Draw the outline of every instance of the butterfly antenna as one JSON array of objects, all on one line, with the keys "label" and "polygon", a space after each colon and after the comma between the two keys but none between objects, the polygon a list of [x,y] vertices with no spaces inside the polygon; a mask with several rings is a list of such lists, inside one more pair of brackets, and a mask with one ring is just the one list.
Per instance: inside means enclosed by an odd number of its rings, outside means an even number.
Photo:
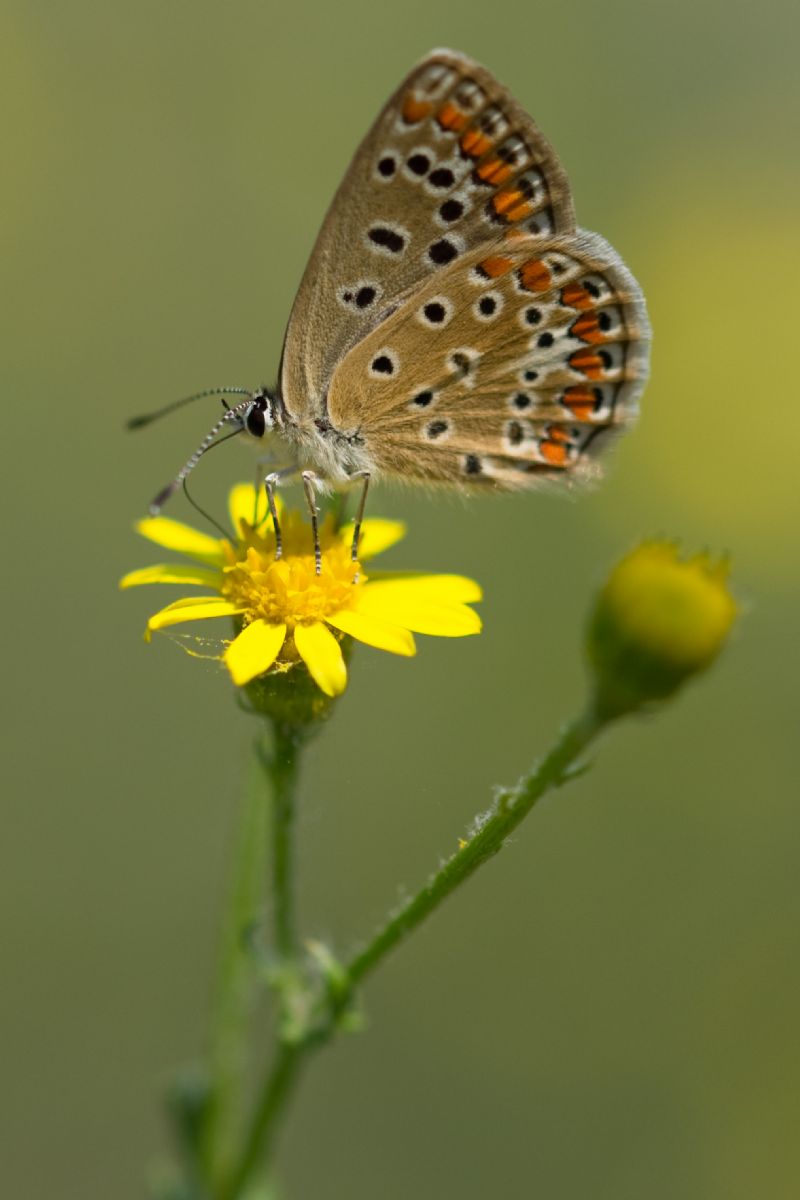
[{"label": "butterfly antenna", "polygon": [[126,429],[131,430],[143,428],[159,418],[195,401],[207,397],[217,395],[251,395],[250,390],[242,387],[214,387],[182,398],[172,402],[150,413],[138,415],[127,420]]},{"label": "butterfly antenna", "polygon": [[230,422],[238,420],[240,416],[251,404],[250,393],[248,393],[248,399],[226,410],[223,416],[215,424],[172,481],[156,495],[149,507],[150,516],[157,516],[167,501],[181,485],[197,464],[203,455],[215,444],[215,440],[220,431]]},{"label": "butterfly antenna", "polygon": [[[229,530],[225,529],[215,518],[196,501],[189,491],[186,477],[182,483],[182,490],[189,504],[222,535],[222,537],[230,541],[231,537]],[[242,428],[234,430],[220,438],[207,448],[207,452],[218,447],[227,441],[243,432]]]}]

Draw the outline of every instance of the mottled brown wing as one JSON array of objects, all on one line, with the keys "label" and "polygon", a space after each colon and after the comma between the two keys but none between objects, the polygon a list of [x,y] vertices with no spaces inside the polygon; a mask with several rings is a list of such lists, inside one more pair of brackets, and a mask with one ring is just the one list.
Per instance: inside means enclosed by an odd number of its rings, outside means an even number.
[{"label": "mottled brown wing", "polygon": [[326,217],[296,297],[286,334],[281,371],[281,394],[291,417],[300,421],[324,414],[328,386],[336,364],[407,296],[478,245],[495,243],[509,229],[518,228],[539,239],[574,230],[574,216],[568,181],[553,150],[527,114],[488,71],[455,51],[433,51],[415,68],[390,99],[358,149]]},{"label": "mottled brown wing", "polygon": [[360,443],[380,474],[435,483],[520,488],[551,478],[584,479],[596,471],[592,461],[596,450],[637,414],[637,400],[647,376],[650,330],[641,289],[612,247],[599,236],[585,231],[546,241],[512,230],[497,247],[469,252],[418,290],[384,323],[350,351],[334,373],[327,402],[332,425]]}]

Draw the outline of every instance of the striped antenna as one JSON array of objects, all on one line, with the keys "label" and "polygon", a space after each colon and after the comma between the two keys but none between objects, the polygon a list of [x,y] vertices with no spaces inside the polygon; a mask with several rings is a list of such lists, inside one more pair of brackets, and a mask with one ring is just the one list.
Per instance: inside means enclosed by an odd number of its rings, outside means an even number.
[{"label": "striped antenna", "polygon": [[217,395],[251,395],[250,389],[239,387],[214,387],[191,395],[172,402],[151,413],[139,415],[131,418],[125,423],[128,430],[133,430],[145,427],[157,419],[199,399]]},{"label": "striped antenna", "polygon": [[197,449],[187,461],[172,481],[158,493],[150,505],[149,510],[151,516],[157,516],[167,501],[181,485],[197,464],[205,452],[214,444],[214,440],[227,423],[237,420],[242,425],[241,416],[252,404],[252,400],[248,391],[247,399],[228,409],[203,440]]}]

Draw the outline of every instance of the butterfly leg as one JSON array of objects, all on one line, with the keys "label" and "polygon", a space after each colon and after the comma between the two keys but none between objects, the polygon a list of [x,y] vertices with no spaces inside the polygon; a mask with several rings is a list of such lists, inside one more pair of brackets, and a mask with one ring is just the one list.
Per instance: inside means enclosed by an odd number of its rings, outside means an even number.
[{"label": "butterfly leg", "polygon": [[318,506],[316,500],[315,485],[320,479],[313,471],[305,470],[302,474],[302,480],[311,522],[314,546],[315,568],[316,575],[321,575],[321,549],[319,537],[318,518]]},{"label": "butterfly leg", "polygon": [[[358,561],[359,546],[367,496],[372,474],[368,471],[361,471],[353,475],[352,479],[360,478],[362,482],[362,488],[354,523],[353,539],[351,549],[351,559],[354,564]],[[358,582],[358,573],[353,579],[354,583]]]},{"label": "butterfly leg", "polygon": [[288,468],[277,468],[274,455],[261,455],[256,459],[254,484],[255,498],[252,525],[254,529],[265,522],[270,512],[269,508],[261,519],[259,519],[259,512],[261,501],[260,487],[265,484],[265,477],[270,467],[275,468],[269,473],[277,479],[283,480],[289,470]]},{"label": "butterfly leg", "polygon": [[275,491],[277,486],[286,479],[287,475],[295,474],[295,468],[286,469],[272,472],[265,477],[264,482],[269,512],[272,519],[275,538],[275,561],[280,560],[283,556],[283,545],[275,498]]}]

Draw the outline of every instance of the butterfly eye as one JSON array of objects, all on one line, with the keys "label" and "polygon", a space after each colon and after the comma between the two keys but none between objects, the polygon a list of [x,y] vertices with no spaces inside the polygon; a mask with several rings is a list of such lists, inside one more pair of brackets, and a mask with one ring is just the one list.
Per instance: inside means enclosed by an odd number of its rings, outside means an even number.
[{"label": "butterfly eye", "polygon": [[245,416],[245,425],[248,433],[257,438],[265,436],[268,424],[271,428],[272,422],[267,413],[269,402],[267,397],[263,395],[257,395]]}]

